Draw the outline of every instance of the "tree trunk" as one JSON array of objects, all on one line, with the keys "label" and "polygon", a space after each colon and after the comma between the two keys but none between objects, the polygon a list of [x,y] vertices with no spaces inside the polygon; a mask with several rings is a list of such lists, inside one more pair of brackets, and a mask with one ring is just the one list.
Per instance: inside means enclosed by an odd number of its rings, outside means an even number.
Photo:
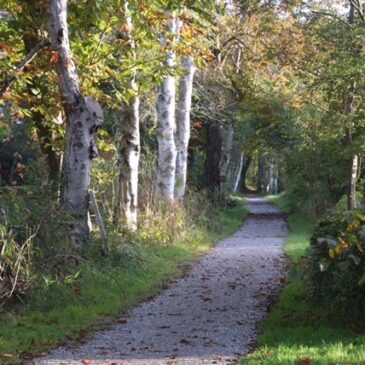
[{"label": "tree trunk", "polygon": [[249,168],[252,161],[252,157],[250,156],[246,156],[248,157],[243,157],[243,166],[241,171],[240,180],[240,193],[246,193],[250,190],[247,187],[246,182],[247,172]]},{"label": "tree trunk", "polygon": [[278,188],[279,184],[279,163],[277,158],[275,156],[274,161],[274,167],[273,184],[273,194],[278,194],[279,190]]},{"label": "tree trunk", "polygon": [[258,191],[261,193],[267,193],[267,186],[266,159],[264,156],[260,155],[258,158]]},{"label": "tree trunk", "polygon": [[349,210],[355,209],[357,206],[356,188],[357,184],[358,170],[358,155],[354,155],[350,161],[349,167],[348,180],[348,188],[347,201],[347,205]]},{"label": "tree trunk", "polygon": [[47,166],[48,164],[49,177],[51,181],[56,182],[56,187],[59,179],[60,167],[60,159],[56,152],[53,150],[52,145],[53,140],[52,135],[52,129],[47,125],[43,121],[43,115],[34,111],[32,114],[32,118],[35,124],[36,129],[42,153],[46,156]]},{"label": "tree trunk", "polygon": [[361,164],[360,162],[361,167],[359,169],[360,174],[359,175],[361,174],[362,180],[362,192],[361,205],[364,205],[365,207],[365,172],[363,168],[363,157],[361,157]]},{"label": "tree trunk", "polygon": [[275,156],[268,158],[269,170],[268,175],[268,191],[266,191],[270,194],[277,194],[278,190],[278,165],[277,160]]},{"label": "tree trunk", "polygon": [[192,56],[182,58],[181,62],[186,74],[181,77],[179,84],[179,94],[177,110],[177,116],[176,145],[177,152],[176,159],[175,186],[175,197],[180,200],[184,197],[186,189],[187,166],[188,156],[188,148],[190,136],[190,119],[191,103],[193,87],[193,80],[195,69],[194,61]]},{"label": "tree trunk", "polygon": [[[357,181],[358,163],[358,156],[352,153],[352,155],[349,161],[348,170],[348,176],[347,199],[347,205],[349,210],[355,209],[357,207],[356,190]],[[345,91],[344,104],[344,109],[345,115],[351,117],[353,110],[353,93],[356,86],[356,82],[352,80],[351,82],[350,91]],[[345,144],[350,150],[352,147],[352,135],[351,131],[349,128],[346,129]],[[354,21],[354,14],[355,10],[354,5],[350,0],[349,22],[351,25]]]},{"label": "tree trunk", "polygon": [[[175,128],[175,100],[176,92],[175,77],[167,73],[162,84],[158,89],[157,106],[156,104],[157,114],[157,131],[158,149],[157,172],[157,194],[160,199],[171,202],[174,200],[175,178],[176,154],[176,147],[174,138]],[[167,23],[167,34],[162,40],[162,45],[168,47],[172,47],[168,40],[175,35],[177,28],[177,23],[175,17]],[[175,66],[176,55],[174,51],[170,49],[167,53],[166,66],[171,69]]]},{"label": "tree trunk", "polygon": [[[137,228],[138,192],[138,177],[140,150],[139,113],[139,105],[138,86],[135,79],[136,73],[135,70],[129,83],[129,89],[133,90],[134,95],[130,99],[129,104],[124,106],[124,118],[121,119],[119,128],[121,134],[118,149],[118,165],[119,171],[118,184],[116,198],[115,220],[123,219],[129,229],[134,230]],[[126,37],[133,54],[133,59],[135,59],[135,43],[132,36],[133,26],[131,17],[127,1],[124,5],[124,11],[126,15],[126,22],[128,26],[126,32]]]},{"label": "tree trunk", "polygon": [[222,128],[217,122],[211,122],[206,125],[207,129],[207,147],[205,165],[205,185],[208,189],[213,190],[219,190],[220,186],[220,168],[222,145]]},{"label": "tree trunk", "polygon": [[80,90],[76,68],[71,53],[69,42],[67,19],[67,0],[49,0],[49,32],[56,69],[59,80],[59,87],[64,107],[67,124],[66,129],[66,143],[63,161],[61,181],[61,210],[66,214],[69,221],[70,236],[74,246],[80,246],[90,241],[90,234],[87,219],[89,196],[88,192],[90,183],[92,164],[92,159],[98,155],[95,140],[97,131],[103,119],[103,115],[100,105],[90,97],[83,97]]},{"label": "tree trunk", "polygon": [[244,161],[244,156],[242,152],[240,156],[240,160],[239,167],[237,173],[233,190],[234,193],[236,193],[238,189],[239,184],[241,180],[241,175],[243,167]]},{"label": "tree trunk", "polygon": [[224,189],[224,184],[226,183],[228,172],[231,156],[232,147],[233,143],[234,129],[232,124],[231,123],[228,127],[224,145],[224,148],[222,152],[222,157],[220,165],[220,189],[223,193]]}]

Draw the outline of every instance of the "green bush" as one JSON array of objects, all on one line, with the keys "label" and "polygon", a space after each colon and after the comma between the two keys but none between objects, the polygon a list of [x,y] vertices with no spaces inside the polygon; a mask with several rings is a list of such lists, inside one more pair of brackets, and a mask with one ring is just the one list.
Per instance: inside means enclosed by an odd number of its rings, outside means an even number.
[{"label": "green bush", "polygon": [[335,210],[328,211],[320,220],[311,238],[311,244],[309,250],[309,255],[307,260],[306,271],[311,283],[311,292],[312,296],[327,305],[334,306],[340,310],[347,312],[347,317],[361,320],[358,324],[364,327],[363,310],[365,307],[365,206],[355,210],[346,212]]}]

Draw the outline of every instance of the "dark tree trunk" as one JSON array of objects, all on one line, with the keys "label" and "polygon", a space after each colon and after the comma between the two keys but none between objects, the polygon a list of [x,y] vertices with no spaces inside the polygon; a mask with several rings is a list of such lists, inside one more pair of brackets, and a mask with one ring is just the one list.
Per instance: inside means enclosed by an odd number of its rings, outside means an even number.
[{"label": "dark tree trunk", "polygon": [[246,156],[248,157],[243,157],[243,165],[241,170],[240,181],[240,192],[242,193],[246,193],[250,190],[247,187],[246,182],[247,172],[249,168],[252,161],[252,157],[250,156]]},{"label": "dark tree trunk", "polygon": [[55,182],[59,181],[60,165],[60,159],[56,152],[53,150],[52,145],[53,140],[52,135],[52,131],[50,127],[46,125],[43,121],[43,115],[39,113],[35,112],[31,114],[35,125],[40,145],[41,152],[45,155],[48,167],[50,181],[51,180]]},{"label": "dark tree trunk", "polygon": [[222,128],[218,123],[214,122],[206,123],[207,133],[207,145],[205,165],[205,187],[211,190],[219,190],[220,186],[220,166],[222,151]]},{"label": "dark tree trunk", "polygon": [[258,187],[257,185],[258,192],[262,193],[266,193],[267,191],[267,185],[266,162],[266,158],[263,156],[259,156],[258,161]]}]

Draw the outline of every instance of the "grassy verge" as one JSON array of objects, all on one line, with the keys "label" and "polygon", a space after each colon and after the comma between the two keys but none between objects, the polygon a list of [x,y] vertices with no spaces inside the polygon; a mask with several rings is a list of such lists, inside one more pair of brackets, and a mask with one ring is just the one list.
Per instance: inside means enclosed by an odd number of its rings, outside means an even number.
[{"label": "grassy verge", "polygon": [[188,242],[179,242],[173,245],[158,247],[147,247],[131,244],[119,257],[107,258],[100,257],[100,265],[89,264],[86,260],[80,267],[80,271],[63,281],[62,285],[44,278],[43,290],[41,290],[28,301],[12,310],[2,311],[0,318],[0,363],[15,363],[19,362],[23,352],[39,353],[46,348],[55,346],[66,338],[72,338],[76,340],[83,341],[90,330],[107,325],[114,318],[127,309],[150,296],[154,295],[174,278],[181,276],[187,264],[198,258],[202,254],[208,252],[214,242],[223,237],[232,233],[241,225],[246,213],[242,199],[236,198],[237,205],[222,212],[217,218],[220,223],[220,229],[210,232],[202,227],[196,227]]},{"label": "grassy verge", "polygon": [[[309,237],[314,223],[299,214],[290,214],[288,220],[290,227],[290,233],[285,245],[285,251],[293,260],[293,267],[287,284],[276,306],[263,325],[263,332],[259,340],[257,350],[241,361],[243,365],[312,365],[365,364],[365,336],[354,333],[351,329],[350,323],[346,323],[346,318],[338,318],[337,314],[324,307],[312,302],[307,299],[308,287],[300,272],[301,262],[300,258],[305,254],[305,250],[309,243]],[[271,200],[280,208],[285,208],[284,198],[280,197]]]}]

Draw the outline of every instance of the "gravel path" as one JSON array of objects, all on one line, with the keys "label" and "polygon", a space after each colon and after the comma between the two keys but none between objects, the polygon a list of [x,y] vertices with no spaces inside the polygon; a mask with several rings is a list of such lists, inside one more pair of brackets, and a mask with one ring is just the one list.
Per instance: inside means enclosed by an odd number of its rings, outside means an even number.
[{"label": "gravel path", "polygon": [[112,365],[147,364],[151,365],[208,364],[232,364],[241,356],[247,353],[257,337],[257,325],[264,317],[269,305],[277,295],[285,276],[284,259],[282,252],[282,244],[288,232],[285,220],[278,210],[261,198],[248,198],[247,208],[250,212],[243,226],[233,235],[219,242],[213,251],[192,267],[187,276],[177,281],[153,299],[130,310],[110,329],[96,333],[92,339],[78,348],[64,347],[52,351],[47,359],[37,360],[35,364],[107,364]]}]

